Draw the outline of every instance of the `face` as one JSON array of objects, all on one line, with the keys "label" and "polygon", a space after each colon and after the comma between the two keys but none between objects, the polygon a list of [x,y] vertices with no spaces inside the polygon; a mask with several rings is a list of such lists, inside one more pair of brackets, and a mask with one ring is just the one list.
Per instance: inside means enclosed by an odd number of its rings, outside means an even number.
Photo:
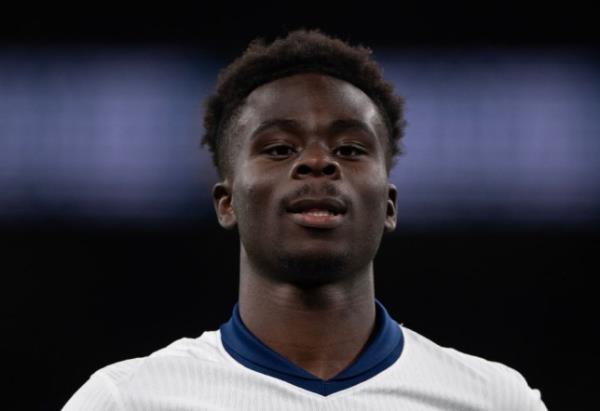
[{"label": "face", "polygon": [[258,87],[248,96],[232,130],[234,143],[230,145],[232,164],[229,175],[213,188],[213,196],[220,224],[227,228],[238,227],[242,250],[248,261],[260,271],[284,281],[306,284],[325,283],[370,267],[384,232],[394,230],[396,222],[396,188],[388,182],[386,163],[387,140],[385,127],[377,107],[365,93],[347,82],[324,75],[309,73],[279,79]]}]

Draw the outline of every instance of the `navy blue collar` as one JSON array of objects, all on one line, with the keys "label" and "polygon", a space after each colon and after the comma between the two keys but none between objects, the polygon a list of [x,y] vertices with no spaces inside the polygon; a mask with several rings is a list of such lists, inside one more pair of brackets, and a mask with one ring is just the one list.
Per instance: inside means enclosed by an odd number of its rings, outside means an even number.
[{"label": "navy blue collar", "polygon": [[400,327],[389,315],[381,303],[375,300],[376,308],[376,325],[373,337],[364,351],[350,366],[331,379],[324,380],[310,373],[294,364],[284,357],[267,346],[251,333],[241,320],[238,304],[234,305],[232,318],[220,327],[221,337],[224,348],[236,361],[253,370],[285,381],[302,388],[316,393],[325,396],[361,383],[386,369],[398,359],[404,346],[404,340]]}]

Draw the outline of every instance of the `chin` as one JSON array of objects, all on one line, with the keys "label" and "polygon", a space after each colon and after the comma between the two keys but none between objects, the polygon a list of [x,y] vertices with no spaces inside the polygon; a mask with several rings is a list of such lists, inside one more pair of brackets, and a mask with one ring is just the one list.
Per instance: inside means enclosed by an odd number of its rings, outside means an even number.
[{"label": "chin", "polygon": [[350,256],[340,254],[312,253],[309,255],[297,255],[290,254],[278,256],[278,265],[281,271],[281,275],[286,277],[280,279],[284,281],[291,282],[302,287],[311,287],[324,285],[339,281],[350,273],[352,264]]}]

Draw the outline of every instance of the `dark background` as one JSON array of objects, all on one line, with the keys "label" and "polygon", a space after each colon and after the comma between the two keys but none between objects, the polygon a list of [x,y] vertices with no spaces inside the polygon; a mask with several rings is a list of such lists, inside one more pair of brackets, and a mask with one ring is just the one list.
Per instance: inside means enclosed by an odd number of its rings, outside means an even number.
[{"label": "dark background", "polygon": [[[6,182],[5,201],[0,201],[0,246],[4,315],[3,351],[11,367],[5,373],[17,402],[13,409],[58,409],[95,369],[122,359],[146,355],[185,335],[192,337],[216,328],[229,317],[237,292],[237,237],[220,229],[211,215],[206,182],[198,183],[198,194],[188,187],[172,196],[183,200],[158,204],[156,213],[112,212],[110,200],[102,206],[84,208],[77,201],[78,187],[60,197],[69,187],[45,181],[43,168],[26,177],[0,165],[0,182]],[[502,212],[502,191],[490,191],[491,200],[472,207],[433,195],[431,201],[453,204],[452,213],[438,213],[436,218],[412,219],[402,213],[402,197],[410,199],[411,189],[401,194],[399,231],[385,238],[376,263],[376,293],[396,320],[442,345],[507,364],[521,372],[532,386],[540,389],[550,410],[585,410],[591,406],[597,351],[595,276],[599,273],[600,197],[597,187],[600,151],[594,142],[582,148],[588,168],[576,175],[590,188],[579,200],[586,207],[554,209],[556,196],[531,208],[520,208],[519,202],[507,212]],[[60,9],[55,6],[11,8],[0,16],[0,55],[19,56],[13,66],[45,56],[88,56],[109,51],[120,55],[157,48],[209,55],[217,68],[239,54],[250,40],[259,35],[269,39],[298,27],[317,27],[348,40],[382,50],[457,57],[473,52],[539,53],[582,56],[587,68],[599,69],[597,23],[590,8],[578,2],[556,5],[546,2],[467,2],[410,4],[378,2],[331,4],[310,1],[289,3],[216,4],[188,9],[165,5],[124,8],[96,4]],[[0,110],[0,139],[23,139],[18,128],[1,127],[11,119]],[[598,140],[596,114],[586,120],[588,141]],[[593,75],[593,101],[598,104],[598,74]],[[23,160],[5,157],[13,166],[32,160],[23,154]],[[9,83],[0,83],[0,102],[3,90],[12,90]],[[209,171],[206,154],[197,160]],[[209,86],[217,72],[212,68],[207,79]],[[14,194],[18,185],[26,194]],[[185,149],[194,153],[198,144]],[[41,148],[32,143],[27,150]]]}]

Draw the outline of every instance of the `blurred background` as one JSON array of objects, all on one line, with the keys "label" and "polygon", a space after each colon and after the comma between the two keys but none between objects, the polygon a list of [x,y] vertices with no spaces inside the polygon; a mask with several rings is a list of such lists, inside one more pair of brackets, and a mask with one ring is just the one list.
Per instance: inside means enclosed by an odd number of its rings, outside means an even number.
[{"label": "blurred background", "polygon": [[237,297],[238,237],[219,228],[215,219],[209,192],[217,178],[207,151],[200,148],[204,99],[212,92],[217,73],[258,36],[271,40],[294,28],[317,28],[353,43],[371,46],[386,75],[407,102],[405,150],[390,178],[399,189],[399,224],[396,232],[385,237],[376,262],[376,294],[397,321],[443,345],[507,364],[521,372],[541,392],[549,410],[589,410],[598,357],[594,277],[600,273],[600,58],[597,25],[593,12],[577,2],[556,6],[547,2],[429,2],[420,5],[378,1],[332,3],[300,1],[283,4],[276,2],[204,4],[193,9],[161,4],[142,9],[93,4],[71,8],[10,7],[0,18],[0,264],[5,332],[2,344],[12,370],[5,373],[17,401],[12,409],[58,410],[95,369],[122,359],[146,355],[183,336],[194,337],[227,321]]}]

